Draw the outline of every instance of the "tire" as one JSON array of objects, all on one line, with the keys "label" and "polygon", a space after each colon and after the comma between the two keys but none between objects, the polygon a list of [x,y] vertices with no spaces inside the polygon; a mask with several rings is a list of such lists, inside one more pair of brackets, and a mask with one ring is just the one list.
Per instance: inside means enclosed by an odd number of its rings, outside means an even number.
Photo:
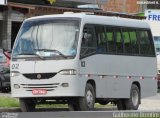
[{"label": "tire", "polygon": [[117,100],[117,106],[118,110],[137,110],[139,106],[140,102],[140,91],[137,85],[133,84],[131,87],[130,94],[130,98],[128,99],[121,99]]},{"label": "tire", "polygon": [[79,98],[74,98],[76,99],[70,99],[72,100],[68,101],[68,105],[69,111],[78,111],[79,110],[78,99]]},{"label": "tire", "polygon": [[117,105],[118,110],[126,110],[125,100],[124,99],[121,99],[117,100],[116,104],[117,102]]},{"label": "tire", "polygon": [[72,103],[68,103],[69,112],[70,111],[78,111],[79,109],[77,104]]},{"label": "tire", "polygon": [[140,91],[137,85],[133,84],[131,87],[130,94],[130,98],[128,99],[126,99],[125,103],[127,111],[128,110],[137,110],[139,106],[140,102],[140,98],[141,100],[140,95]]},{"label": "tire", "polygon": [[86,85],[85,92],[85,96],[81,98],[79,98],[79,110],[84,111],[89,111],[94,110],[95,98],[95,91],[93,87],[90,83],[87,83]]},{"label": "tire", "polygon": [[34,103],[33,99],[27,98],[21,98],[19,99],[21,111],[24,112],[31,112],[35,111],[35,101]]}]

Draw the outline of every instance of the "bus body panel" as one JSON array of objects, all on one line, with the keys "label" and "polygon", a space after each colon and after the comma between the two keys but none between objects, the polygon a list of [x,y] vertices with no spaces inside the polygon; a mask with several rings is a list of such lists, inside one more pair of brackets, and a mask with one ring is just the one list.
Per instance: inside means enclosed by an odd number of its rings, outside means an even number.
[{"label": "bus body panel", "polygon": [[[141,86],[142,92],[143,90],[141,98],[142,97],[146,97],[155,94],[156,89],[156,80],[152,80],[156,77],[156,66],[155,68],[156,63],[156,59],[153,57],[144,57],[130,56],[126,56],[108,55],[99,54],[91,56],[85,58],[81,60],[81,62],[85,62],[85,67],[81,67],[80,70],[80,74],[85,75],[90,74],[90,78],[95,79],[97,88],[97,97],[101,97],[102,96],[105,98],[128,98],[130,94],[130,88],[133,82],[139,82]],[[150,86],[146,83],[152,83],[152,86]],[[102,60],[98,63],[97,60]],[[144,79],[140,78],[144,77]],[[138,69],[137,67],[138,64]],[[96,75],[98,76],[93,76]]]},{"label": "bus body panel", "polygon": [[[45,60],[33,61],[25,61],[18,59],[20,60],[14,61],[12,61],[12,71],[17,71],[21,73],[47,73],[54,72],[52,73],[56,72],[57,73],[63,70],[68,69],[78,69],[77,64],[78,63],[77,60],[72,60],[74,59],[70,60],[51,60],[43,61]],[[13,66],[14,64],[15,68]]]},{"label": "bus body panel", "polygon": [[35,61],[29,61],[20,60],[16,61],[12,61],[11,63],[12,67],[11,65],[11,71],[16,71],[22,73],[34,73],[35,71]]},{"label": "bus body panel", "polygon": [[[87,65],[83,68],[82,66],[80,72],[83,74],[89,73],[92,74],[110,75],[131,76],[138,76],[155,77],[152,75],[156,75],[156,68],[155,66],[156,62],[156,58],[154,57],[147,57],[129,56],[125,56],[105,54],[96,54],[82,59],[81,61],[85,61],[85,65]],[[97,60],[102,60],[99,62],[97,62]],[[139,66],[137,68],[137,65],[141,65]],[[145,68],[146,66],[150,68]],[[97,68],[94,68],[95,67]]]}]

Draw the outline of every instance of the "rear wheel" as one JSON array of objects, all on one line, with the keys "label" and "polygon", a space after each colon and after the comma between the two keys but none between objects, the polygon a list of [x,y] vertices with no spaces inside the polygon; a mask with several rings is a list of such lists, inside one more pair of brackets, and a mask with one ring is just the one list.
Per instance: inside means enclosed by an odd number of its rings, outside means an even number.
[{"label": "rear wheel", "polygon": [[87,111],[92,110],[94,109],[95,99],[95,91],[93,87],[90,83],[87,83],[86,85],[85,92],[85,96],[81,98],[79,98],[79,110],[83,111]]},{"label": "rear wheel", "polygon": [[117,100],[117,106],[118,110],[137,110],[139,106],[140,102],[140,98],[141,100],[140,95],[140,91],[137,85],[133,84],[131,87],[130,94],[130,98],[126,99],[121,99]]},{"label": "rear wheel", "polygon": [[78,111],[79,110],[78,99],[79,98],[74,98],[76,99],[70,99],[72,100],[68,101],[68,105],[69,111]]},{"label": "rear wheel", "polygon": [[19,99],[21,111],[24,112],[31,112],[35,111],[35,101],[34,103],[33,99],[27,98],[21,98]]},{"label": "rear wheel", "polygon": [[137,85],[133,84],[130,91],[130,98],[125,101],[127,111],[128,110],[137,110],[139,106],[140,100],[141,99],[140,96],[140,91]]},{"label": "rear wheel", "polygon": [[124,99],[120,99],[118,100],[117,101],[117,106],[118,110],[126,110],[125,101]]},{"label": "rear wheel", "polygon": [[72,103],[68,103],[69,112],[70,111],[78,111],[79,109],[78,104]]}]

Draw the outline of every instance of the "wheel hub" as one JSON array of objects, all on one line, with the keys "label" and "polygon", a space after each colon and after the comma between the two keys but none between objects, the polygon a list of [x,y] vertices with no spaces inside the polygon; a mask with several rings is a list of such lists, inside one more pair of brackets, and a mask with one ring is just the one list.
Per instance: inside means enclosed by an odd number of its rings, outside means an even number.
[{"label": "wheel hub", "polygon": [[90,108],[92,106],[93,102],[93,95],[91,91],[87,91],[86,98],[87,104]]},{"label": "wheel hub", "polygon": [[138,96],[138,92],[135,90],[133,90],[132,93],[132,102],[134,106],[137,106],[139,97]]}]

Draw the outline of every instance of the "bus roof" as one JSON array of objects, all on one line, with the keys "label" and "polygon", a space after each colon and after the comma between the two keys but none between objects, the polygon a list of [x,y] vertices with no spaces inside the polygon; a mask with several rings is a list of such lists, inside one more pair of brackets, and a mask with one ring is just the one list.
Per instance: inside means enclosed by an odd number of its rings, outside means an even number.
[{"label": "bus roof", "polygon": [[39,16],[28,18],[27,21],[30,20],[34,20],[41,19],[46,18],[44,19],[57,18],[55,17],[62,18],[78,18],[82,19],[82,23],[98,24],[102,24],[114,26],[119,26],[130,27],[143,28],[147,28],[149,29],[150,27],[146,20],[140,20],[136,19],[124,18],[113,16],[105,16],[95,15],[91,13],[64,13],[65,14],[61,14],[47,15]]}]

